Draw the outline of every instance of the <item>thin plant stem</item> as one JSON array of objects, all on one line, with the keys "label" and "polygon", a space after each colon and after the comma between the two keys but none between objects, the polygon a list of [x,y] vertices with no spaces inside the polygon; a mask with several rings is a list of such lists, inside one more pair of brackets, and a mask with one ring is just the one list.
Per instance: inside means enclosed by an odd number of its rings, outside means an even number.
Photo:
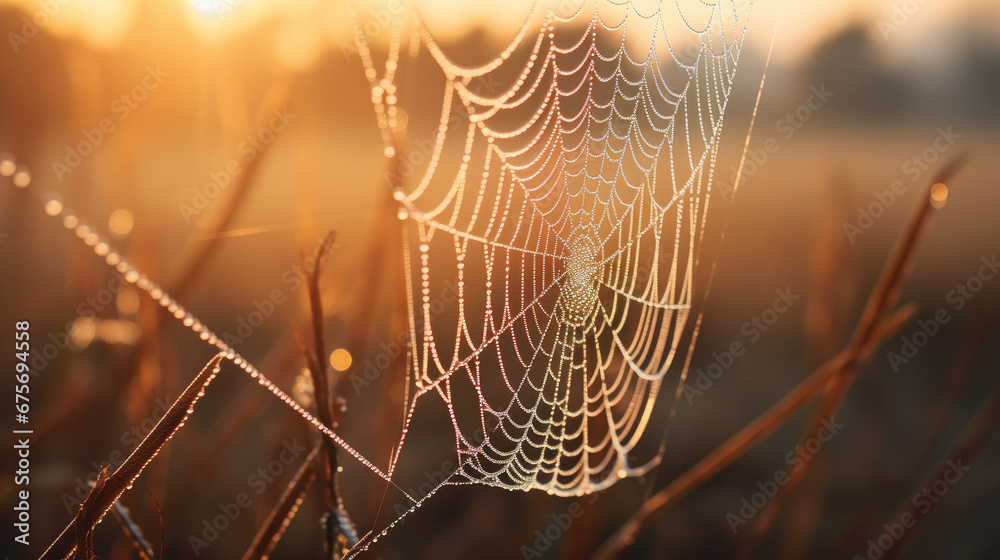
[{"label": "thin plant stem", "polygon": [[[888,273],[881,276],[856,328],[848,344],[848,349],[854,352],[858,359],[832,379],[799,443],[802,445],[818,431],[824,420],[833,419],[857,375],[858,363],[874,350],[872,343],[874,331],[884,312],[897,304],[902,287],[902,280],[911,272],[917,246],[923,233],[929,225],[933,210],[931,190],[935,184],[949,180],[962,164],[964,157],[960,154],[938,172],[926,188],[899,237],[885,269]],[[788,497],[798,486],[808,471],[810,463],[806,463],[803,468],[792,472],[774,500],[769,503],[755,526],[746,553],[751,551],[772,525]]]},{"label": "thin plant stem", "polygon": [[[309,275],[308,285],[315,353],[306,352],[314,388],[317,415],[321,422],[332,428],[337,425],[342,407],[335,404],[335,400],[329,381],[326,356],[323,317],[323,309],[319,284],[321,255],[326,254],[331,250],[335,237],[334,233],[330,232],[316,251],[316,269]],[[346,542],[347,547],[353,547],[359,540],[357,533],[343,505],[339,492],[337,477],[339,469],[336,447],[330,439],[324,439],[323,445],[326,452],[322,474],[324,475],[328,512],[324,517],[327,557],[333,559],[342,558],[345,549],[340,542],[340,535]]]},{"label": "thin plant stem", "polygon": [[[912,259],[921,233],[925,227],[931,210],[929,186],[913,213],[907,226],[900,235],[870,295],[848,346],[824,364],[764,413],[640,506],[630,519],[597,550],[592,558],[596,560],[609,560],[618,556],[624,549],[632,544],[639,532],[683,497],[739,458],[786,422],[805,405],[825,391],[832,380],[855,368],[864,355],[880,343],[879,334],[895,332],[887,330],[886,325],[899,324],[898,317],[886,316],[899,297],[903,283],[912,269]],[[962,164],[964,157],[960,155],[951,161],[935,178],[930,185],[947,180]]]},{"label": "thin plant stem", "polygon": [[295,515],[302,500],[315,478],[322,444],[317,444],[312,450],[304,461],[270,513],[243,556],[242,560],[266,560],[282,536],[289,523]]},{"label": "thin plant stem", "polygon": [[74,554],[79,549],[86,558],[92,553],[89,544],[93,530],[124,492],[129,489],[143,470],[180,428],[191,413],[195,404],[204,394],[205,388],[213,381],[220,369],[220,364],[225,355],[220,352],[208,362],[138,446],[114,473],[108,476],[106,471],[101,473],[97,483],[85,500],[74,518],[42,556],[39,560],[64,560]]}]

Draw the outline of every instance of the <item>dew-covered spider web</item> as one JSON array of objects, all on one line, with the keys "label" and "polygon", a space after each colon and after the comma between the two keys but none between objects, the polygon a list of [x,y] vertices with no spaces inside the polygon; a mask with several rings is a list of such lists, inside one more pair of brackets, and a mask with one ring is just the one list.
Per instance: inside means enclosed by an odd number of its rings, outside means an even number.
[{"label": "dew-covered spider web", "polygon": [[[657,406],[672,406],[688,345],[694,274],[722,124],[746,29],[750,6],[733,2],[619,2],[600,0],[538,4],[508,46],[485,65],[464,66],[454,61],[418,16],[413,38],[407,46],[402,22],[393,30],[382,70],[378,67],[359,16],[356,35],[389,160],[405,149],[394,134],[401,93],[394,82],[399,68],[421,48],[433,57],[445,82],[438,125],[423,173],[393,185],[403,227],[411,347],[406,418],[388,473],[390,477],[405,445],[411,418],[425,399],[441,399],[448,411],[460,467],[448,484],[476,483],[569,496],[599,491],[623,478],[643,474],[657,462],[659,453],[640,458],[644,436],[663,438],[662,430],[647,430]],[[458,285],[452,312],[435,314],[434,297],[448,280]],[[657,399],[666,381],[668,397]]]},{"label": "dew-covered spider web", "polygon": [[[438,122],[419,174],[391,174],[403,238],[410,340],[403,426],[388,465],[375,465],[288,395],[156,284],[58,199],[50,199],[45,209],[133,283],[388,484],[392,484],[416,412],[430,398],[445,405],[452,430],[436,432],[453,439],[459,467],[439,486],[472,483],[572,496],[599,491],[626,477],[642,475],[658,463],[666,422],[682,381],[695,335],[690,321],[695,272],[722,126],[752,3],[698,0],[666,2],[562,0],[535,6],[508,45],[486,64],[468,66],[455,62],[414,10],[403,10],[389,28],[387,49],[371,48],[365,11],[352,8],[355,36],[390,168],[412,147],[398,132],[403,100],[395,79],[401,67],[419,56],[432,56],[444,85]],[[458,287],[445,312],[436,312],[435,299],[446,282]],[[352,553],[366,549],[389,528],[368,535]],[[438,488],[419,499],[408,495],[415,510]]]}]

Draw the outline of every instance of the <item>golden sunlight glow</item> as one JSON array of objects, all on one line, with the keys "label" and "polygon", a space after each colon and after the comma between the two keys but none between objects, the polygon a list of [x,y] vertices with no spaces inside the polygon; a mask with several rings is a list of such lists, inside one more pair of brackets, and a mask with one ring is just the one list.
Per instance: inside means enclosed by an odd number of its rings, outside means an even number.
[{"label": "golden sunlight glow", "polygon": [[[241,34],[253,31],[262,33],[273,45],[279,60],[291,68],[306,67],[325,50],[341,50],[347,54],[353,51],[353,30],[342,3],[325,0],[169,0],[159,6],[172,5],[181,12],[205,42],[219,44]],[[148,0],[0,0],[0,4],[12,4],[24,9],[39,28],[62,37],[80,37],[92,46],[107,48],[120,47],[133,28],[139,9],[152,10]],[[846,0],[832,3],[786,3],[776,56],[793,59],[806,55],[815,44],[845,25],[860,19],[874,23],[892,12],[894,0]],[[440,40],[454,39],[478,28],[505,42],[530,12],[532,0],[506,0],[502,2],[479,0],[413,0],[416,8],[432,33]],[[376,43],[389,40],[392,19],[403,15],[406,3],[395,0],[358,0],[359,8],[377,25],[364,31]],[[905,30],[938,24],[944,19],[959,17],[977,5],[986,17],[1000,21],[1000,6],[990,6],[983,0],[954,0],[933,7],[941,17],[923,18]],[[765,46],[778,11],[779,2],[763,2],[754,8],[756,20],[767,30],[749,36],[751,43]],[[582,0],[566,0],[554,3],[558,11],[575,8]],[[644,5],[658,4],[653,0],[637,0]]]},{"label": "golden sunlight glow", "polygon": [[308,22],[302,21],[287,21],[278,27],[274,36],[274,50],[280,63],[287,68],[295,70],[301,70],[310,67],[323,51],[326,46],[326,40],[316,26]]},{"label": "golden sunlight glow", "polygon": [[221,15],[233,8],[232,4],[226,0],[190,0],[190,2],[197,10],[208,13],[216,13]]},{"label": "golden sunlight glow", "polygon": [[79,37],[91,45],[100,48],[111,48],[119,46],[131,29],[137,7],[138,0],[75,0],[71,2],[58,2],[39,0],[18,0],[11,3],[21,6],[31,14],[30,19],[35,26],[62,37]]}]

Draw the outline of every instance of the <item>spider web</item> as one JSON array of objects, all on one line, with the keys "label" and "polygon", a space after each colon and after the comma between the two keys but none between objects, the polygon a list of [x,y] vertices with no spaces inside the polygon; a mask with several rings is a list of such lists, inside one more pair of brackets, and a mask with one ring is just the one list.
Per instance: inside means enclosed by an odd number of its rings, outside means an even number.
[{"label": "spider web", "polygon": [[[672,399],[657,398],[664,382],[675,381],[674,401],[686,368],[683,349],[693,346],[694,333],[688,327],[697,255],[708,210],[708,197],[725,111],[746,30],[750,4],[723,2],[564,1],[535,7],[509,45],[491,62],[471,68],[454,63],[417,16],[409,55],[425,48],[445,76],[441,115],[427,167],[416,185],[395,184],[404,244],[410,342],[403,428],[386,469],[375,465],[288,395],[128,260],[102,236],[54,197],[44,208],[125,277],[390,486],[419,402],[439,398],[448,412],[460,466],[452,475],[413,504],[404,517],[445,485],[473,483],[571,496],[597,492],[624,478],[648,472],[659,461],[663,433],[648,435],[656,407],[672,406]],[[394,25],[381,79],[357,12],[352,9],[356,38],[389,162],[401,152],[395,136],[399,114],[394,79],[401,62],[404,17]],[[453,279],[459,292],[451,314],[433,314],[432,290]],[[378,534],[370,533],[349,555],[364,551],[399,522],[400,516]],[[473,85],[483,79],[503,85],[487,95]],[[635,459],[649,439],[654,443],[649,459]]]},{"label": "spider web", "polygon": [[[749,6],[731,2],[619,2],[601,0],[537,5],[508,46],[487,64],[469,67],[456,63],[417,16],[409,54],[425,48],[441,69],[445,82],[440,118],[426,169],[414,186],[398,180],[394,192],[403,226],[410,345],[404,425],[386,473],[391,479],[420,401],[438,397],[448,411],[460,467],[444,484],[480,483],[511,489],[539,489],[567,497],[601,490],[626,477],[642,475],[658,462],[660,450],[644,461],[636,458],[646,436],[656,407],[672,405],[670,398],[656,399],[670,371],[680,388],[685,336],[694,344],[689,322],[695,269],[724,114],[746,30]],[[402,62],[402,21],[393,29],[381,79],[359,17],[355,11],[356,37],[389,159],[399,157],[396,73]],[[457,299],[450,314],[435,313],[433,297],[446,281],[457,284]]]}]

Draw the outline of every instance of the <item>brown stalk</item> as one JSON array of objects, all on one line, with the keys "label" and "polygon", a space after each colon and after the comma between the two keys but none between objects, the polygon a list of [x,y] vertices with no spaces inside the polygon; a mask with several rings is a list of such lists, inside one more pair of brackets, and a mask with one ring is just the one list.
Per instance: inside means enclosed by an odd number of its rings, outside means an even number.
[{"label": "brown stalk", "polygon": [[313,448],[288,485],[243,556],[242,560],[267,560],[274,547],[279,541],[288,525],[297,512],[300,503],[315,478],[321,446],[319,444]]},{"label": "brown stalk", "polygon": [[[931,189],[934,184],[949,180],[961,165],[964,158],[961,154],[947,165],[935,176],[927,187],[900,236],[886,265],[891,273],[881,275],[873,295],[878,294],[877,298],[869,299],[861,319],[848,344],[848,348],[855,357],[854,362],[831,380],[814,415],[799,444],[804,445],[819,429],[825,419],[832,419],[839,409],[857,374],[858,363],[869,355],[878,346],[872,342],[879,339],[875,330],[881,328],[889,328],[894,332],[911,318],[916,308],[910,304],[901,310],[910,310],[900,320],[887,325],[880,318],[897,303],[905,277],[911,272],[918,242],[929,224],[933,209],[931,195]],[[806,462],[801,469],[790,473],[788,482],[782,486],[775,498],[767,505],[755,527],[744,556],[748,556],[773,523],[788,497],[793,493],[808,472],[811,462]]]},{"label": "brown stalk", "polygon": [[[729,465],[782,425],[811,400],[827,390],[831,381],[843,379],[844,372],[853,372],[863,354],[884,340],[876,338],[879,334],[892,333],[886,328],[887,320],[898,325],[898,318],[885,316],[899,298],[903,283],[912,268],[912,258],[931,209],[929,186],[926,195],[914,212],[907,226],[901,234],[870,295],[848,346],[815,371],[768,410],[643,504],[624,525],[597,550],[592,558],[596,560],[609,560],[616,557],[635,540],[637,534],[684,496]],[[938,175],[932,183],[943,182],[958,169],[964,158],[960,156],[951,161]],[[834,387],[834,396],[841,392]]]},{"label": "brown stalk", "polygon": [[[814,437],[822,425],[823,420],[832,420],[856,375],[858,362],[866,358],[880,343],[893,335],[915,315],[917,306],[910,304],[898,310],[883,321],[873,333],[873,338],[864,345],[855,349],[857,360],[853,365],[844,368],[829,384],[823,395],[822,400],[808,427],[803,433],[798,445],[804,446],[809,438]],[[788,482],[780,488],[777,494],[766,506],[740,558],[748,558],[776,519],[781,509],[794,490],[803,479],[813,461],[808,461],[798,470],[790,471]],[[816,455],[822,454],[822,448]]]},{"label": "brown stalk", "polygon": [[[320,256],[327,253],[331,250],[335,237],[334,232],[330,232],[316,251],[316,269],[309,275],[308,284],[315,352],[306,352],[310,375],[313,383],[318,419],[333,429],[339,421],[342,405],[334,402],[335,398],[331,390],[329,381],[326,357],[322,304],[319,283],[321,264]],[[323,474],[324,476],[328,511],[323,518],[327,558],[335,559],[343,557],[345,551],[344,544],[348,547],[354,546],[359,540],[357,533],[343,505],[339,492],[337,477],[338,469],[337,448],[330,439],[324,438],[322,444],[325,450]]]},{"label": "brown stalk", "polygon": [[85,500],[74,518],[40,558],[40,560],[64,560],[77,552],[87,558],[93,553],[90,544],[93,530],[120,497],[134,482],[148,464],[185,422],[198,399],[204,394],[204,390],[214,379],[220,368],[220,362],[226,356],[220,353],[210,360],[172,405],[152,430],[116,471],[109,476],[102,471],[97,483]]}]

